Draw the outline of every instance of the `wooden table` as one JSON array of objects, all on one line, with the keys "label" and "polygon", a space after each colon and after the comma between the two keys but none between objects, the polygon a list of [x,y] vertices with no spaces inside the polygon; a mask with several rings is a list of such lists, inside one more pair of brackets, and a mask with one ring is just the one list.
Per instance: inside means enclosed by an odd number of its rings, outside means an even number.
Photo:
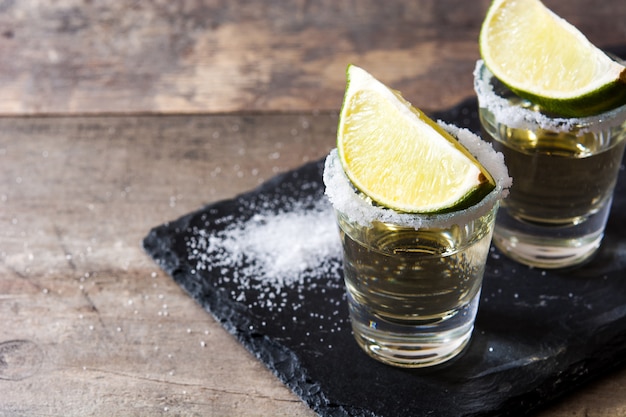
[{"label": "wooden table", "polygon": [[[473,95],[471,71],[478,56],[476,37],[489,1],[437,0],[339,2],[332,0],[246,2],[242,1],[120,2],[65,0],[54,2],[27,0],[0,4],[0,173],[0,416],[60,415],[310,416],[314,414],[180,289],[142,250],[141,240],[152,227],[214,202],[253,188],[274,175],[323,156],[332,149],[347,63],[360,64],[424,110],[445,109]],[[546,4],[584,31],[597,45],[610,46],[626,43],[626,3],[620,0],[546,0]],[[610,374],[539,413],[541,417],[607,416],[626,415],[626,369]]]}]

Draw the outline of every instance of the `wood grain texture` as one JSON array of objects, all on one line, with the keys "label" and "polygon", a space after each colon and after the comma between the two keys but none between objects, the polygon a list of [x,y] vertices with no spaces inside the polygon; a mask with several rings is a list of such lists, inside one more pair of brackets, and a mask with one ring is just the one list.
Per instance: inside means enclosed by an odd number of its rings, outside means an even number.
[{"label": "wood grain texture", "polygon": [[[332,114],[105,117],[0,118],[0,347],[0,416],[62,415],[67,416],[231,416],[313,416],[313,412],[273,376],[188,296],[143,252],[140,242],[151,228],[213,202],[249,190],[276,174],[324,156],[334,144],[337,115]],[[615,372],[541,412],[540,417],[626,416],[626,371]],[[21,351],[10,350],[14,341],[26,341]]]},{"label": "wood grain texture", "polygon": [[22,339],[36,345],[43,354],[32,359],[34,375],[22,378],[11,377],[16,363],[0,359],[0,415],[276,415],[311,416],[311,412],[168,278],[141,249],[141,241],[150,228],[198,208],[211,200],[223,198],[254,187],[273,175],[325,154],[332,143],[336,117],[325,115],[316,116],[88,118],[0,119],[0,355],[3,343]]},{"label": "wood grain texture", "polygon": [[[428,109],[446,108],[473,94],[471,73],[478,55],[477,37],[489,0],[399,0],[381,1],[290,0],[257,2],[247,0],[117,1],[64,0],[59,1],[22,0],[0,2],[0,114],[171,113],[192,113],[254,111],[290,111],[333,110],[339,107],[345,83],[344,72],[348,62],[361,65],[385,82],[401,91],[418,107]],[[577,26],[594,42],[603,46],[623,43],[626,38],[626,3],[620,0],[545,0],[546,4]]]},{"label": "wood grain texture", "polygon": [[17,378],[10,355],[0,356],[0,416],[54,415],[73,416],[99,415],[308,416],[314,414],[199,307],[142,251],[141,241],[150,228],[200,207],[205,203],[251,189],[277,172],[287,170],[326,153],[333,142],[334,116],[219,117],[189,117],[0,119],[0,345],[22,339],[38,346],[42,358],[29,354],[33,375]]}]

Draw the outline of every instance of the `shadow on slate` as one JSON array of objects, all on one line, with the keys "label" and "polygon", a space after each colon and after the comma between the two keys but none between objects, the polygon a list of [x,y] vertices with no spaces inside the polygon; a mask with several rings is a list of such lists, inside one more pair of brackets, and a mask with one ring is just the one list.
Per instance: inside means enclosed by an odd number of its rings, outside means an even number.
[{"label": "shadow on slate", "polygon": [[[323,222],[334,222],[333,210],[326,206],[322,178],[323,161],[317,161],[276,177],[254,190],[230,200],[218,202],[152,230],[143,242],[145,250],[182,287],[307,404],[321,416],[405,416],[412,415],[444,417],[529,415],[543,405],[622,364],[626,357],[626,171],[621,170],[606,236],[601,250],[591,263],[577,269],[556,272],[529,268],[510,261],[493,248],[487,263],[480,306],[473,338],[465,353],[452,363],[430,370],[395,369],[370,359],[355,343],[350,328],[341,271],[340,250],[333,252],[319,265],[301,269],[297,278],[283,283],[270,276],[254,276],[259,269],[253,256],[231,253],[238,248],[218,242],[220,250],[211,249],[212,237],[227,236],[232,226],[253,222],[270,224],[271,215],[283,216],[293,212],[323,214]],[[477,104],[472,98],[449,110],[431,116],[478,131]],[[298,230],[293,230],[288,240],[297,240]],[[306,246],[309,236],[301,236],[302,244]],[[264,213],[260,220],[255,218],[260,210]]]}]

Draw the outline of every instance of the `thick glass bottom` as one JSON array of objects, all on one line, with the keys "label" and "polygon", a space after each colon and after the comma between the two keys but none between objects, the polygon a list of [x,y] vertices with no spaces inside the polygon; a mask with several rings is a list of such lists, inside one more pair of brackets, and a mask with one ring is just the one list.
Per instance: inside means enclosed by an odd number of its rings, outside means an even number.
[{"label": "thick glass bottom", "polygon": [[548,269],[554,269],[578,266],[590,260],[599,248],[603,237],[602,232],[598,235],[590,235],[576,239],[545,239],[501,229],[499,234],[497,227],[493,239],[494,245],[508,257],[516,261],[529,266]]},{"label": "thick glass bottom", "polygon": [[435,366],[451,360],[463,352],[471,338],[480,297],[480,291],[470,303],[460,307],[453,312],[447,312],[444,318],[437,320],[431,319],[422,323],[418,320],[404,321],[396,320],[392,321],[386,320],[358,304],[350,296],[350,315],[355,338],[360,347],[369,355],[380,362],[395,366],[409,368],[419,368]]},{"label": "thick glass bottom", "polygon": [[501,208],[498,214],[493,237],[493,244],[508,257],[516,261],[529,266],[550,269],[564,268],[578,266],[590,260],[600,247],[611,204],[610,198],[600,211],[591,215],[579,223],[562,226],[541,225],[522,221],[510,215],[506,208]]}]

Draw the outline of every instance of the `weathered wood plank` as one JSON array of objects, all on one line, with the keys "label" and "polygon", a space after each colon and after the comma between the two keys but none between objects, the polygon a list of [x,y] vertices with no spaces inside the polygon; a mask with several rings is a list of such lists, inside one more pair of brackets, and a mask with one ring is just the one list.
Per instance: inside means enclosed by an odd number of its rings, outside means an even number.
[{"label": "weathered wood plank", "polygon": [[[478,55],[477,36],[489,0],[468,2],[464,0],[318,1],[298,0],[257,2],[242,0],[119,2],[22,0],[0,4],[0,115],[30,114],[146,112],[173,113],[181,112],[302,111],[336,109],[340,104],[345,81],[343,76],[346,65],[351,62],[361,65],[389,84],[402,91],[416,106],[428,109],[446,108],[473,94],[471,72]],[[547,4],[576,25],[596,43],[607,46],[623,43],[626,38],[626,3],[620,0],[545,0]]]},{"label": "weathered wood plank", "polygon": [[325,154],[332,145],[336,118],[328,115],[309,116],[225,117],[192,117],[0,119],[0,345],[22,339],[34,345],[27,364],[16,370],[16,363],[0,363],[0,415],[55,415],[74,416],[97,415],[189,415],[312,416],[312,412],[248,353],[148,258],[141,248],[141,240],[152,227],[198,208],[209,201],[229,197],[252,188],[275,174]]}]

